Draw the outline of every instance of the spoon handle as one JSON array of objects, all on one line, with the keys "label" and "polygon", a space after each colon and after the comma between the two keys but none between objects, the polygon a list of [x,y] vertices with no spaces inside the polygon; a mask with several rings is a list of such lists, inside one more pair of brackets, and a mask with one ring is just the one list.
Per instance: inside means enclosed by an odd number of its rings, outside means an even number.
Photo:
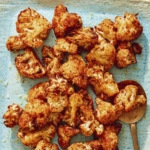
[{"label": "spoon handle", "polygon": [[135,150],[139,150],[138,142],[137,133],[137,128],[136,123],[132,123],[131,125],[130,123],[130,127],[132,138],[134,149]]}]

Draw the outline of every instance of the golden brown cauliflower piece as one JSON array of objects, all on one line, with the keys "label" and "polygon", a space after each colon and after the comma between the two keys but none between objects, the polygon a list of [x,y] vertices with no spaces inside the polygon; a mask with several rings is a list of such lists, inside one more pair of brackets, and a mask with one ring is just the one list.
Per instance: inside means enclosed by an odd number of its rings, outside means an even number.
[{"label": "golden brown cauliflower piece", "polygon": [[21,75],[32,79],[39,78],[43,77],[44,76],[46,72],[44,67],[42,65],[40,61],[40,60],[36,54],[33,50],[34,49],[28,48],[24,51],[26,52],[23,54],[18,55],[15,59],[15,65],[18,71]]},{"label": "golden brown cauliflower piece", "polygon": [[78,28],[82,26],[82,22],[81,18],[78,14],[74,13],[68,13],[68,11],[66,7],[60,4],[61,5],[56,6],[55,10],[54,11],[54,16],[52,20],[52,25],[55,35],[57,38],[60,37],[64,37],[66,34],[67,33],[76,28]]},{"label": "golden brown cauliflower piece", "polygon": [[114,26],[114,22],[111,20],[107,18],[105,19],[101,22],[101,23],[96,26],[95,27],[96,32],[102,36],[104,38],[108,40],[111,44],[116,45],[117,43],[116,32],[116,28]]},{"label": "golden brown cauliflower piece", "polygon": [[5,126],[11,128],[12,128],[17,125],[18,125],[19,118],[22,113],[23,109],[17,104],[12,103],[14,104],[8,106],[8,110],[4,113],[3,117]]},{"label": "golden brown cauliflower piece", "polygon": [[34,103],[34,100],[37,99],[43,100],[46,101],[46,95],[45,91],[48,86],[49,86],[49,82],[45,81],[46,82],[42,82],[38,83],[31,88],[28,92],[28,94],[27,101],[33,103]]},{"label": "golden brown cauliflower piece", "polygon": [[102,150],[116,150],[118,145],[118,135],[121,129],[122,125],[118,123],[118,124],[109,125],[105,126],[104,132],[103,132],[99,138],[100,142],[101,142],[101,146]]},{"label": "golden brown cauliflower piece", "polygon": [[129,66],[129,65],[137,63],[136,57],[134,52],[133,49],[134,47],[135,52],[136,50],[135,45],[136,46],[134,43],[135,46],[133,47],[132,47],[132,43],[130,42],[126,42],[126,41],[124,42],[120,42],[118,46],[117,47],[116,59],[115,62],[117,67],[119,68],[123,68]]},{"label": "golden brown cauliflower piece", "polygon": [[61,113],[54,112],[50,112],[49,115],[48,122],[54,124],[56,126],[60,123],[62,118],[61,117]]},{"label": "golden brown cauliflower piece", "polygon": [[80,142],[71,144],[68,148],[68,150],[100,150],[101,146],[101,142],[97,140],[93,140],[95,141],[91,141],[82,143]]},{"label": "golden brown cauliflower piece", "polygon": [[7,49],[10,51],[20,50],[23,49],[27,48],[27,45],[25,45],[19,36],[10,36],[7,41],[6,44]]},{"label": "golden brown cauliflower piece", "polygon": [[49,105],[50,112],[62,112],[68,104],[68,96],[64,94],[52,92],[49,92],[47,89],[46,93],[47,91],[47,97],[46,95],[47,99],[47,102]]},{"label": "golden brown cauliflower piece", "polygon": [[18,137],[24,145],[35,148],[37,145],[41,140],[45,140],[49,142],[54,136],[56,132],[55,126],[51,124],[50,124],[39,130],[31,131],[19,129],[17,136],[18,136]]},{"label": "golden brown cauliflower piece", "polygon": [[81,133],[86,136],[89,136],[93,134],[98,126],[99,126],[99,122],[97,121],[95,117],[92,109],[87,106],[83,104],[83,105],[80,106],[80,112],[81,124],[79,126]]},{"label": "golden brown cauliflower piece", "polygon": [[113,67],[115,61],[116,51],[114,46],[106,41],[102,39],[102,41],[98,44],[96,44],[92,50],[86,55],[86,59],[90,66],[96,65],[103,66],[105,70],[106,71],[107,71]]},{"label": "golden brown cauliflower piece", "polygon": [[134,85],[129,85],[125,86],[125,88],[120,90],[118,94],[115,96],[114,103],[120,105],[122,105],[124,107],[124,111],[127,112],[131,111],[137,107],[138,107],[145,104],[146,102],[146,97],[143,95],[138,94],[138,87]]},{"label": "golden brown cauliflower piece", "polygon": [[98,41],[98,37],[96,33],[93,28],[89,27],[81,27],[83,28],[79,28],[72,31],[68,33],[66,37],[65,37],[67,41],[68,41],[77,45],[79,45],[77,46],[87,51],[90,51],[95,45]]},{"label": "golden brown cauliflower piece", "polygon": [[52,92],[57,93],[70,95],[74,93],[74,89],[71,83],[67,81],[68,80],[63,77],[57,75],[54,77],[49,78],[49,86],[46,90],[49,92]]},{"label": "golden brown cauliflower piece", "polygon": [[35,149],[36,150],[59,150],[59,148],[57,144],[54,144],[49,142],[45,140],[41,140],[37,145]]},{"label": "golden brown cauliflower piece", "polygon": [[[23,129],[29,127],[27,128],[32,129],[31,127],[33,127],[33,129],[37,128],[39,128],[44,127],[47,123],[48,121],[49,111],[50,113],[49,104],[43,101],[44,100],[35,99],[34,102],[29,102],[25,105],[25,109],[24,109],[26,113],[24,114],[23,112],[19,119],[19,124],[20,128],[22,128]],[[29,118],[30,119],[27,119],[31,121],[26,122],[27,118]]]},{"label": "golden brown cauliflower piece", "polygon": [[115,122],[115,121],[119,119],[119,118],[122,114],[123,110],[123,106],[119,105],[115,104],[117,105],[112,105],[111,103],[101,100],[103,99],[97,98],[96,99],[97,108],[95,110],[95,115],[99,122],[105,125],[107,124],[111,124]]},{"label": "golden brown cauliflower piece", "polygon": [[76,129],[72,127],[65,125],[61,125],[59,126],[58,127],[58,141],[59,145],[63,148],[67,148],[69,146],[71,138],[81,132],[80,131],[79,129]]},{"label": "golden brown cauliflower piece", "polygon": [[90,68],[87,71],[87,76],[89,79],[89,83],[91,84],[96,95],[104,100],[109,99],[107,98],[113,96],[119,92],[118,86],[115,80],[114,79],[112,74],[108,72],[104,72],[102,68],[98,66],[94,66]]},{"label": "golden brown cauliflower piece", "polygon": [[140,36],[142,34],[143,28],[139,21],[137,17],[138,14],[131,14],[127,12],[124,15],[124,17],[118,16],[115,18],[115,25],[114,25],[117,30],[116,37],[117,35],[117,40],[122,41],[130,41],[134,40]]},{"label": "golden brown cauliflower piece", "polygon": [[63,121],[67,123],[68,125],[73,127],[77,126],[79,120],[77,119],[79,119],[78,110],[81,104],[82,106],[83,102],[83,98],[82,94],[76,93],[72,94],[69,98],[69,103],[65,110],[65,112],[63,116],[61,117],[63,117]]},{"label": "golden brown cauliflower piece", "polygon": [[19,16],[18,14],[18,19],[16,23],[16,29],[19,34],[19,36],[25,45],[26,45],[33,48],[37,48],[42,46],[43,42],[47,37],[50,30],[51,28],[52,30],[52,26],[49,21],[40,14],[34,10],[30,8],[28,8],[20,12]]},{"label": "golden brown cauliflower piece", "polygon": [[56,39],[56,45],[53,46],[55,56],[58,52],[60,53],[69,52],[67,53],[73,54],[77,54],[78,50],[78,46],[76,44],[70,43],[64,38],[60,38]]},{"label": "golden brown cauliflower piece", "polygon": [[86,66],[86,65],[83,59],[80,55],[69,55],[68,60],[68,61],[61,65],[63,66],[60,67],[60,71],[63,76],[74,84],[81,88],[87,88],[88,84],[87,77],[85,76]]}]

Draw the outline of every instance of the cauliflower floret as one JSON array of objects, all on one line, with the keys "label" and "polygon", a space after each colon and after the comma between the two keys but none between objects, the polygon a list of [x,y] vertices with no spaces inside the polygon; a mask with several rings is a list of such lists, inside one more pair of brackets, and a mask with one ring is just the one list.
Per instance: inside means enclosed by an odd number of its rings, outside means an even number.
[{"label": "cauliflower floret", "polygon": [[141,54],[142,52],[142,46],[138,43],[134,42],[133,44],[132,42],[132,49],[135,54]]},{"label": "cauliflower floret", "polygon": [[46,91],[47,95],[46,98],[47,96],[47,102],[49,105],[50,112],[62,112],[68,104],[68,96],[67,95],[55,92],[52,92],[47,89]]},{"label": "cauliflower floret", "polygon": [[77,115],[79,107],[83,104],[83,96],[81,94],[75,93],[73,94],[69,97],[69,103],[65,110],[64,115],[61,117],[63,117],[63,121],[64,121],[69,125],[73,127],[75,127],[78,123],[79,120],[78,119],[79,115]]},{"label": "cauliflower floret", "polygon": [[55,35],[57,38],[60,37],[64,37],[66,34],[67,33],[72,30],[76,28],[78,28],[82,26],[82,22],[81,18],[78,14],[74,13],[68,13],[68,11],[66,7],[60,4],[61,5],[56,6],[55,10],[54,11],[54,16],[52,20],[52,25]]},{"label": "cauliflower floret", "polygon": [[74,30],[67,34],[67,36],[65,37],[67,41],[68,41],[75,44],[87,51],[90,51],[95,45],[98,41],[98,37],[96,33],[93,28],[89,27],[81,27],[83,28],[79,28]]},{"label": "cauliflower floret", "polygon": [[46,72],[44,67],[42,65],[40,61],[40,60],[36,54],[33,50],[34,49],[28,48],[24,51],[26,52],[23,54],[18,55],[15,59],[15,65],[18,71],[21,75],[32,79],[36,78],[40,78],[44,76]]},{"label": "cauliflower floret", "polygon": [[114,103],[117,104],[122,105],[124,107],[124,111],[127,112],[131,111],[137,107],[138,107],[145,104],[146,103],[146,99],[144,95],[142,95],[138,94],[138,87],[134,85],[129,85],[125,86],[125,88],[121,89],[117,95],[116,95],[114,99]]},{"label": "cauliflower floret", "polygon": [[64,78],[60,76],[56,75],[56,76],[49,79],[49,87],[47,88],[48,92],[52,92],[57,93],[70,95],[74,93],[74,89],[71,83],[68,82],[67,79]]},{"label": "cauliflower floret", "polygon": [[18,19],[16,23],[16,29],[19,34],[19,36],[25,45],[29,46],[30,47],[37,48],[41,46],[42,46],[43,42],[47,37],[50,30],[51,28],[52,30],[52,26],[49,21],[33,9],[28,8],[20,12],[19,16],[18,14]]},{"label": "cauliflower floret", "polygon": [[112,74],[108,72],[104,72],[102,67],[97,66],[93,66],[93,67],[88,69],[87,72],[87,76],[89,79],[89,83],[91,84],[96,95],[104,100],[105,100],[109,97],[113,96],[119,92],[118,86],[116,82],[113,78],[113,75]]},{"label": "cauliflower floret", "polygon": [[23,49],[27,48],[27,45],[24,44],[22,40],[21,40],[19,36],[10,36],[7,41],[6,44],[7,49],[10,51],[20,50]]},{"label": "cauliflower floret", "polygon": [[58,52],[62,53],[67,52],[71,54],[77,54],[78,46],[76,44],[70,43],[64,38],[59,38],[57,39],[56,40],[56,45],[53,46],[54,52],[56,54]]},{"label": "cauliflower floret", "polygon": [[79,142],[80,143],[75,143],[71,144],[68,148],[68,150],[100,150],[101,146],[101,142],[97,140],[93,140],[95,141],[91,141],[83,143]]},{"label": "cauliflower floret", "polygon": [[63,76],[74,84],[81,88],[86,88],[88,84],[87,77],[85,76],[86,66],[86,65],[83,59],[80,55],[69,55],[68,60],[68,61],[61,65],[63,66],[60,67],[60,71]]},{"label": "cauliflower floret", "polygon": [[114,25],[116,29],[117,27],[117,34],[116,32],[117,40],[122,41],[130,41],[134,40],[140,36],[142,34],[143,28],[139,21],[137,17],[138,14],[131,14],[127,12],[124,15],[124,17],[118,16],[115,18],[115,23]]},{"label": "cauliflower floret", "polygon": [[115,122],[117,120],[118,120],[121,115],[122,115],[123,111],[123,106],[119,105],[112,105],[111,103],[104,101],[99,98],[96,98],[97,108],[95,110],[96,115],[95,113],[95,115],[99,122],[105,125],[107,124],[111,124]]},{"label": "cauliflower floret", "polygon": [[56,132],[55,126],[51,124],[47,126],[46,126],[43,128],[39,130],[31,131],[19,129],[18,132],[17,137],[18,135],[18,137],[24,145],[35,148],[40,141],[42,140],[46,140],[48,142],[53,138]]},{"label": "cauliflower floret", "polygon": [[105,71],[107,71],[112,68],[113,64],[114,65],[116,53],[115,47],[111,44],[104,40],[102,40],[100,44],[96,44],[92,50],[86,55],[86,59],[88,62],[90,66],[96,65],[103,66],[104,66]]},{"label": "cauliflower floret", "polygon": [[48,86],[49,86],[49,82],[40,82],[42,83],[38,83],[31,88],[28,92],[28,94],[27,101],[32,103],[33,102],[34,104],[34,100],[37,99],[44,100],[45,102],[46,98],[46,94],[45,91]]},{"label": "cauliflower floret", "polygon": [[[117,46],[116,61],[115,59],[116,65],[118,68],[123,68],[129,66],[129,65],[137,63],[136,57],[133,50],[132,44],[133,43],[129,42],[123,41],[125,42],[120,42],[118,46]],[[136,47],[135,49],[136,44],[134,47],[134,48],[136,52]]]},{"label": "cauliflower floret", "polygon": [[98,140],[100,140],[101,144],[101,146],[102,150],[115,150],[117,149],[118,141],[118,136],[117,136],[119,133],[121,129],[122,125],[120,123],[116,123],[114,124],[105,126],[104,129],[103,133],[99,136],[98,135]]},{"label": "cauliflower floret", "polygon": [[63,148],[67,148],[69,146],[71,138],[81,132],[80,131],[79,129],[76,129],[72,127],[65,125],[61,125],[59,126],[58,127],[58,141],[59,145]]},{"label": "cauliflower floret", "polygon": [[36,150],[59,150],[59,148],[57,144],[54,144],[49,142],[45,140],[41,140],[37,145],[35,149]]},{"label": "cauliflower floret", "polygon": [[83,135],[88,136],[92,135],[96,129],[99,125],[99,123],[96,119],[93,113],[93,110],[91,109],[87,106],[83,104],[83,105],[80,106],[81,123],[79,126],[80,130]]},{"label": "cauliflower floret", "polygon": [[8,110],[4,113],[3,117],[5,126],[11,128],[12,128],[17,125],[18,125],[19,118],[22,113],[23,109],[18,105],[17,104],[13,104],[8,106]]},{"label": "cauliflower floret", "polygon": [[61,113],[54,112],[50,112],[49,117],[48,119],[50,119],[47,121],[55,125],[56,126],[60,123],[62,118],[61,117]]},{"label": "cauliflower floret", "polygon": [[[34,124],[35,128],[40,128],[46,125],[48,121],[49,112],[50,112],[49,108],[49,104],[43,101],[44,100],[35,99],[34,102],[28,102],[25,106],[25,112],[27,112],[30,117],[31,115],[32,120],[35,122],[31,124]],[[19,122],[25,122],[22,120],[26,120],[26,117],[20,117],[23,119],[19,119]],[[31,126],[29,123],[29,127]]]},{"label": "cauliflower floret", "polygon": [[114,22],[111,20],[107,18],[105,19],[101,22],[101,23],[96,26],[95,27],[96,32],[102,36],[104,38],[108,40],[111,44],[116,45],[117,43],[116,32],[116,28],[114,26]]}]

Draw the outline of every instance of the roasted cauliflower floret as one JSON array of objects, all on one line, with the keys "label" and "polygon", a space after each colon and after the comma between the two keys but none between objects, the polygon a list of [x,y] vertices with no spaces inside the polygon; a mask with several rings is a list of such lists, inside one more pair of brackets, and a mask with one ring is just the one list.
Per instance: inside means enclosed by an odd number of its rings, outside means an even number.
[{"label": "roasted cauliflower floret", "polygon": [[[123,68],[129,66],[129,65],[137,63],[136,57],[134,52],[133,50],[132,43],[130,42],[123,41],[125,42],[120,42],[117,47],[116,59],[115,62],[117,67],[119,68]],[[134,43],[135,47],[134,45],[134,49],[136,52],[136,46]]]},{"label": "roasted cauliflower floret", "polygon": [[61,125],[59,126],[58,127],[58,141],[59,145],[63,148],[67,148],[69,146],[71,138],[81,132],[80,131],[79,129],[76,129],[72,127],[65,125]]},{"label": "roasted cauliflower floret", "polygon": [[62,116],[61,118],[61,113],[54,112],[50,112],[49,117],[48,119],[50,119],[47,121],[55,125],[56,126],[61,122]]},{"label": "roasted cauliflower floret", "polygon": [[96,33],[93,28],[89,27],[81,27],[83,28],[79,28],[72,31],[68,33],[66,37],[65,37],[67,41],[68,41],[77,45],[79,45],[77,46],[87,51],[90,51],[95,45],[98,41],[98,37]]},{"label": "roasted cauliflower floret", "polygon": [[138,107],[145,104],[146,102],[146,97],[143,95],[139,95],[138,92],[138,87],[134,85],[128,85],[126,86],[125,87],[125,88],[120,90],[118,94],[116,95],[114,100],[115,104],[122,105],[124,107],[124,111],[127,112],[131,111],[137,107]]},{"label": "roasted cauliflower floret", "polygon": [[57,75],[54,77],[49,78],[49,87],[47,89],[48,92],[52,92],[57,93],[70,95],[74,93],[74,89],[71,83],[67,81],[68,80],[63,77]]},{"label": "roasted cauliflower floret", "polygon": [[93,90],[97,96],[103,99],[104,100],[105,100],[109,97],[113,96],[119,92],[118,86],[115,80],[114,79],[112,74],[108,72],[104,72],[102,67],[96,66],[93,67],[88,69],[87,72],[87,77],[89,78],[89,82],[92,86]]},{"label": "roasted cauliflower floret", "polygon": [[23,49],[27,48],[27,45],[24,44],[22,40],[21,40],[19,36],[10,36],[7,41],[6,44],[7,49],[10,51],[20,50]]},{"label": "roasted cauliflower floret", "polygon": [[119,118],[122,114],[123,110],[123,106],[119,105],[112,105],[111,103],[104,101],[99,98],[96,98],[97,109],[96,107],[95,111],[95,115],[98,120],[100,123],[105,125],[107,124],[111,124],[115,122],[115,121],[119,119]]},{"label": "roasted cauliflower floret", "polygon": [[93,134],[98,126],[99,126],[99,122],[97,121],[95,117],[92,109],[87,106],[83,104],[83,105],[80,106],[80,112],[81,120],[81,124],[79,126],[81,133],[86,136],[89,136]]},{"label": "roasted cauliflower floret", "polygon": [[[33,123],[34,127],[35,128],[39,128],[43,127],[47,124],[48,120],[49,112],[50,112],[49,108],[49,104],[43,101],[44,100],[35,99],[34,102],[28,102],[25,106],[25,112],[27,112],[26,117],[25,116],[22,116],[21,119],[19,119],[20,124],[19,122],[21,128],[24,128],[23,125],[21,126],[21,122],[24,122],[25,122],[30,125],[28,125],[29,127],[30,128]],[[26,121],[26,118],[28,118],[28,114],[30,118],[31,117],[32,120],[30,124],[30,122],[27,122]],[[25,127],[27,126],[26,124]],[[22,115],[24,115],[23,113]]]},{"label": "roasted cauliflower floret", "polygon": [[49,21],[37,12],[34,10],[30,8],[28,8],[20,12],[19,16],[18,14],[18,19],[16,23],[16,29],[19,34],[19,36],[25,45],[26,45],[33,48],[37,48],[42,46],[43,42],[47,37],[50,30],[51,28],[52,30],[52,26]]},{"label": "roasted cauliflower floret", "polygon": [[58,51],[59,52],[62,53],[67,52],[71,54],[77,54],[78,50],[78,46],[76,44],[70,43],[64,38],[60,38],[56,39],[56,45],[53,46],[54,52],[56,55]]},{"label": "roasted cauliflower floret", "polygon": [[117,43],[116,32],[116,28],[114,26],[114,22],[111,20],[107,18],[105,19],[101,22],[101,23],[96,26],[95,27],[96,32],[102,36],[104,38],[108,40],[111,44],[116,45]]},{"label": "roasted cauliflower floret", "polygon": [[68,104],[68,96],[64,94],[52,92],[50,90],[50,93],[47,89],[46,94],[47,92],[47,102],[49,105],[50,112],[62,112]]},{"label": "roasted cauliflower floret", "polygon": [[139,21],[137,17],[138,14],[131,14],[127,12],[124,15],[124,17],[118,16],[115,18],[115,25],[114,25],[117,30],[116,37],[117,35],[117,40],[122,41],[132,41],[139,37],[142,34],[143,28]]},{"label": "roasted cauliflower floret", "polygon": [[75,93],[73,94],[69,97],[69,103],[65,110],[63,117],[63,121],[67,123],[68,125],[73,127],[77,126],[79,117],[78,115],[78,111],[79,107],[83,104],[83,96],[81,94]]},{"label": "roasted cauliflower floret", "polygon": [[15,65],[18,71],[21,75],[32,79],[39,78],[43,77],[44,76],[46,72],[44,67],[42,65],[40,61],[40,60],[36,54],[33,50],[34,49],[28,48],[26,49],[24,54],[19,54],[21,55],[16,56],[15,61]]},{"label": "roasted cauliflower floret", "polygon": [[60,67],[60,71],[63,76],[74,84],[81,88],[86,88],[88,84],[87,77],[85,75],[86,69],[86,65],[83,59],[80,55],[69,55],[68,60],[68,61],[61,65],[63,66]]},{"label": "roasted cauliflower floret", "polygon": [[68,148],[68,150],[100,150],[101,146],[101,142],[97,140],[93,140],[95,141],[91,141],[83,143],[80,142],[71,144]]},{"label": "roasted cauliflower floret", "polygon": [[18,125],[19,118],[22,113],[23,109],[17,104],[12,103],[14,104],[8,106],[8,110],[4,113],[3,117],[5,126],[11,128],[12,128],[17,125]]},{"label": "roasted cauliflower floret", "polygon": [[53,138],[56,132],[55,126],[50,124],[51,125],[46,126],[43,128],[39,130],[31,131],[19,129],[17,136],[18,136],[18,137],[24,145],[35,148],[40,141],[42,140],[46,140],[48,142]]},{"label": "roasted cauliflower floret", "polygon": [[92,50],[86,55],[86,59],[90,66],[96,65],[103,66],[104,66],[105,71],[107,71],[112,68],[113,64],[114,65],[116,53],[115,47],[111,44],[104,40],[102,40],[100,44],[96,44]]},{"label": "roasted cauliflower floret", "polygon": [[41,140],[37,145],[35,149],[36,150],[59,150],[59,148],[57,144],[54,144],[49,142],[45,140]]},{"label": "roasted cauliflower floret", "polygon": [[110,149],[108,150],[113,150],[117,149],[118,143],[118,135],[121,129],[122,125],[118,123],[118,124],[109,125],[105,126],[104,132],[103,132],[99,138],[99,139],[101,142],[101,146],[102,150],[106,150]]},{"label": "roasted cauliflower floret", "polygon": [[56,7],[54,11],[54,16],[52,20],[52,25],[55,35],[57,38],[60,37],[64,37],[67,33],[76,28],[78,28],[82,26],[82,22],[81,18],[78,14],[74,13],[68,13],[68,11],[66,7],[60,4],[61,5],[56,6]]},{"label": "roasted cauliflower floret", "polygon": [[28,94],[27,101],[33,103],[34,103],[34,100],[37,99],[43,100],[46,101],[46,95],[45,91],[48,86],[49,86],[49,82],[45,82],[47,81],[38,83],[31,88],[28,92]]}]

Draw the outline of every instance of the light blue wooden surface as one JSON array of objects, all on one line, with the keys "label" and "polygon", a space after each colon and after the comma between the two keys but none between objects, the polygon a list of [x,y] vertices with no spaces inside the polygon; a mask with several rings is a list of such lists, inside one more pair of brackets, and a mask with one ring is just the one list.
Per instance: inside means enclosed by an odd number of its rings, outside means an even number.
[{"label": "light blue wooden surface", "polygon": [[[75,0],[70,1],[68,0],[16,0],[0,0],[0,116],[0,150],[28,150],[29,148],[22,145],[19,140],[16,136],[17,131],[17,127],[13,129],[6,128],[3,124],[2,116],[6,110],[8,105],[13,103],[17,103],[24,107],[25,103],[26,103],[25,98],[28,91],[33,85],[39,82],[48,79],[44,78],[45,79],[32,80],[20,77],[17,72],[14,66],[14,59],[17,54],[11,53],[6,49],[6,43],[8,36],[16,34],[15,25],[19,12],[29,7],[36,9],[39,13],[43,15],[51,22],[55,6],[61,3],[62,4],[68,7],[69,12],[75,12],[79,14],[82,18],[84,26],[89,26],[93,27],[97,24],[101,22],[105,18],[109,18],[113,20],[116,15],[120,15],[123,16],[125,12],[135,13],[139,13],[138,17],[144,28],[142,36],[137,41],[142,45],[143,49],[142,54],[137,56],[138,63],[129,67],[125,69],[118,69],[114,66],[111,70],[114,74],[116,81],[122,81],[120,80],[130,79],[137,80],[144,88],[146,92],[148,100],[147,112],[143,119],[139,122],[137,126],[138,130],[138,136],[140,148],[142,150],[149,150],[150,140],[150,116],[149,118],[150,110],[150,46],[150,2],[129,1],[107,0],[103,1],[99,0],[85,0],[87,1]],[[130,133],[129,126],[124,123],[122,130],[119,136],[119,150],[133,150],[131,137]],[[54,40],[55,41],[53,33],[51,32],[48,39],[45,42],[46,45],[55,45]],[[90,138],[85,139],[79,135],[74,141],[89,140]],[[36,51],[40,54],[40,48]],[[56,138],[52,141],[57,142]]]}]

